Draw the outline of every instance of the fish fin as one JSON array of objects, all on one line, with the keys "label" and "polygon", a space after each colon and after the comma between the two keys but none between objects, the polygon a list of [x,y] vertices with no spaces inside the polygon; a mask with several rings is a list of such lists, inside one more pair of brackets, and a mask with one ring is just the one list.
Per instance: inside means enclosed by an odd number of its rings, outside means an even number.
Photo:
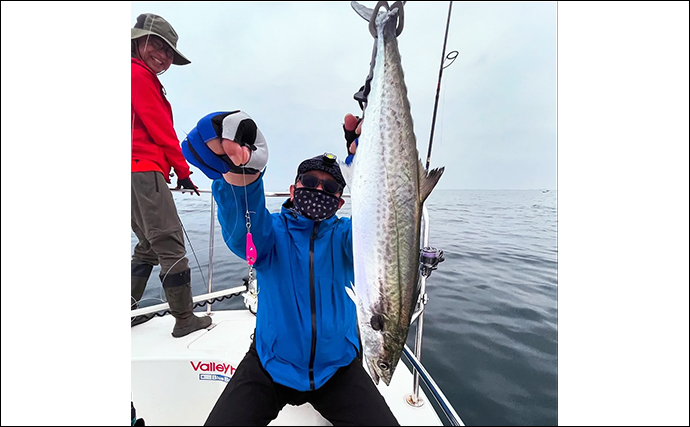
[{"label": "fish fin", "polygon": [[[360,16],[364,19],[369,22],[373,14],[374,9],[369,8],[355,1],[351,1],[351,6],[357,13]],[[405,5],[406,1],[401,1],[402,5]],[[393,6],[397,6],[394,3]]]},{"label": "fish fin", "polygon": [[371,9],[355,1],[351,1],[351,6],[355,11],[360,16],[368,22],[369,22],[370,19],[373,13],[373,9]]},{"label": "fish fin", "polygon": [[340,169],[347,186],[351,192],[352,179],[354,175],[354,163],[353,159],[348,157],[350,161],[349,164],[347,161],[339,162]]},{"label": "fish fin", "polygon": [[420,203],[424,203],[438,182],[445,169],[444,167],[434,169],[427,173],[424,166],[420,159],[418,169],[419,174],[420,190]]},{"label": "fish fin", "polygon": [[352,301],[356,304],[357,304],[357,298],[356,293],[354,287],[354,285],[351,281],[350,285],[352,285],[350,287],[346,286],[345,287],[346,292]]}]

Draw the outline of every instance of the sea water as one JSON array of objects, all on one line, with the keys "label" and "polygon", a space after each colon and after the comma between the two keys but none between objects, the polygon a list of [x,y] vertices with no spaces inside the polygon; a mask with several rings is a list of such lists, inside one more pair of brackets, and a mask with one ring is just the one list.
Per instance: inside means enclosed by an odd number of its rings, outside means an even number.
[{"label": "sea water", "polygon": [[[429,214],[429,245],[442,250],[445,258],[427,280],[428,303],[424,314],[422,362],[466,425],[558,425],[558,291],[557,190],[434,190],[426,203]],[[184,228],[194,296],[208,291],[209,240],[211,195],[207,193],[200,195],[173,193]],[[242,285],[242,279],[247,273],[247,263],[232,254],[224,243],[216,218],[212,250],[213,264],[213,291]],[[141,306],[153,305],[162,301],[163,296],[156,266],[149,281]],[[236,297],[213,304],[214,310],[244,308],[242,297]],[[267,198],[267,209],[277,212],[285,198]],[[416,326],[412,326],[407,345],[413,350]],[[347,200],[339,215],[350,215],[350,204]],[[132,232],[132,249],[137,240]]]}]

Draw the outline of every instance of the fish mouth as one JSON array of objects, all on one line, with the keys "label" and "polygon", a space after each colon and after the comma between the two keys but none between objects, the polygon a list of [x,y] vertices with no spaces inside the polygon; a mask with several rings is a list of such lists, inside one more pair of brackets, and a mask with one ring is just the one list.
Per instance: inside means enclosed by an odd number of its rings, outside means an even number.
[{"label": "fish mouth", "polygon": [[370,372],[372,379],[377,386],[381,380],[389,387],[391,379],[392,375],[392,372],[390,368],[390,364],[386,361],[381,359],[375,359],[368,362]]},{"label": "fish mouth", "polygon": [[371,361],[368,361],[369,368],[369,372],[372,379],[375,384],[378,385],[380,380],[380,377],[377,370],[375,362],[370,360]]}]

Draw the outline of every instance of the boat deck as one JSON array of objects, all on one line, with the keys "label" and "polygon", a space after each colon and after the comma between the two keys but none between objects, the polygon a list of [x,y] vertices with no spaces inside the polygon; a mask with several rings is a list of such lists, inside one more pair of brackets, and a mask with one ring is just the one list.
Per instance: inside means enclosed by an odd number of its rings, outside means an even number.
[{"label": "boat deck", "polygon": [[[247,310],[211,311],[212,325],[208,330],[197,331],[181,338],[172,338],[171,333],[175,319],[170,315],[155,318],[131,328],[131,372],[132,398],[139,418],[143,418],[147,425],[203,425],[213,406],[249,347],[255,324],[255,316]],[[406,396],[413,392],[413,377],[406,365],[400,361],[390,386],[380,383],[378,388],[401,425],[444,425],[420,388],[419,394],[425,404],[416,408],[406,402]],[[270,425],[332,425],[308,404],[297,407],[287,405]]]}]

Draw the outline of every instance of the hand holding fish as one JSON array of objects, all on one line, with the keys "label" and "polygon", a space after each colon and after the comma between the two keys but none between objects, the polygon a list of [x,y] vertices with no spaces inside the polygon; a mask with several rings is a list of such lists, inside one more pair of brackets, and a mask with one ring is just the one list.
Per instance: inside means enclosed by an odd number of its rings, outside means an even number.
[{"label": "hand holding fish", "polygon": [[345,115],[344,121],[343,128],[345,135],[346,143],[346,147],[350,156],[355,154],[358,143],[357,139],[361,134],[361,130],[363,119],[349,113]]},{"label": "hand holding fish", "polygon": [[[344,163],[348,166],[352,164],[358,146],[362,128],[363,118],[347,113],[344,118],[343,128],[346,141],[346,147],[348,154],[345,159]],[[346,173],[350,179],[352,174],[346,169]]]}]

